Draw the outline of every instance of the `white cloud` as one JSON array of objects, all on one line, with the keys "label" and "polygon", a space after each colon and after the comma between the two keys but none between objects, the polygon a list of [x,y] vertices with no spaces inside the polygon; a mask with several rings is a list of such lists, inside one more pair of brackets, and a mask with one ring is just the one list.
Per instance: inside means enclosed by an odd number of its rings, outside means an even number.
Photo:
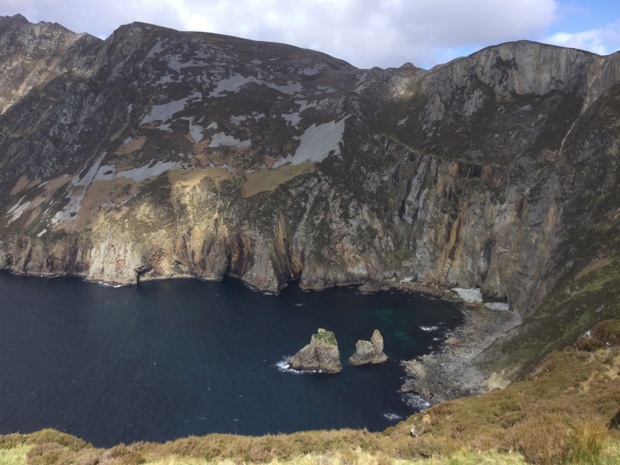
[{"label": "white cloud", "polygon": [[606,54],[607,51],[602,42],[601,35],[601,30],[592,30],[576,33],[566,33],[560,32],[548,37],[545,41],[551,44],[556,45],[581,49],[588,50],[601,55]]},{"label": "white cloud", "polygon": [[0,14],[22,13],[31,21],[56,21],[77,32],[85,31],[103,38],[123,23],[142,21],[183,30],[196,30],[285,43],[318,50],[346,60],[359,67],[398,66],[408,61],[420,66],[428,67],[452,57],[450,50],[472,49],[511,40],[544,37],[556,17],[557,0],[295,0],[238,0],[233,4],[228,0],[112,0],[86,3],[81,0],[0,0]]},{"label": "white cloud", "polygon": [[617,51],[620,47],[620,22],[616,22],[601,28],[573,33],[561,32],[556,33],[544,40],[547,43],[560,46],[575,48],[586,50],[602,55],[608,54]]},{"label": "white cloud", "polygon": [[284,0],[238,1],[232,18],[228,0],[210,1],[208,10],[201,8],[202,2],[194,0],[184,0],[179,17],[188,29],[221,32],[250,38],[283,42],[319,50],[348,61],[359,67],[384,66],[399,66],[409,60],[417,65],[429,66],[443,60],[445,48],[464,46],[482,46],[505,41],[543,35],[555,18],[556,4],[555,0],[416,0],[298,0],[294,2]]}]

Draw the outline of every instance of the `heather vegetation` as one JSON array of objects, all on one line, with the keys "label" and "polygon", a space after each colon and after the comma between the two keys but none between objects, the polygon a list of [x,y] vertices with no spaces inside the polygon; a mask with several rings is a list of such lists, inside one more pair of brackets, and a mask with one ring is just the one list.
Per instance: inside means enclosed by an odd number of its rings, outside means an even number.
[{"label": "heather vegetation", "polygon": [[470,464],[609,465],[620,463],[620,433],[614,420],[620,408],[620,348],[613,343],[620,334],[618,321],[605,321],[593,328],[587,338],[605,338],[604,347],[581,349],[582,339],[575,347],[551,354],[528,376],[502,390],[494,390],[482,396],[460,399],[436,405],[381,433],[357,430],[315,431],[257,437],[214,434],[202,437],[189,437],[163,444],[137,443],[100,449],[72,436],[52,430],[45,430],[30,434],[11,434],[0,437],[0,463],[38,465],[83,464],[131,464],[176,465],[266,463],[275,464],[347,464],[374,465],[389,464],[466,465]]}]

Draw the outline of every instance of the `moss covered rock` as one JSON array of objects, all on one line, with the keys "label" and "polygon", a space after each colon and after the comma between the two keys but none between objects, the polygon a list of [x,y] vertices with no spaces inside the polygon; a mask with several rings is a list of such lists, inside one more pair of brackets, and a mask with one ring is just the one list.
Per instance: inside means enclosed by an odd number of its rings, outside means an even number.
[{"label": "moss covered rock", "polygon": [[312,335],[310,343],[290,358],[289,365],[292,369],[307,371],[320,371],[324,373],[333,374],[339,373],[342,369],[340,361],[340,355],[336,338],[334,333],[319,327],[317,334]]}]

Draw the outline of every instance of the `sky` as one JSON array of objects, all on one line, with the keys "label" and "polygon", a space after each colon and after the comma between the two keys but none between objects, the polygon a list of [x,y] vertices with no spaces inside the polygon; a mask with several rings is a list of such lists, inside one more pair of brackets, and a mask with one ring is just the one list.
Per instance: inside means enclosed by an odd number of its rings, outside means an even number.
[{"label": "sky", "polygon": [[620,0],[234,0],[92,0],[0,0],[0,16],[22,14],[31,22],[46,21],[59,23],[75,32],[86,32],[104,39],[120,26],[137,20],[181,30],[211,32],[258,40],[284,43],[320,51],[344,60],[360,68],[381,67],[398,67],[408,62],[425,69],[461,56],[465,56],[487,46],[509,41],[524,39],[587,50],[604,55],[620,50]]}]

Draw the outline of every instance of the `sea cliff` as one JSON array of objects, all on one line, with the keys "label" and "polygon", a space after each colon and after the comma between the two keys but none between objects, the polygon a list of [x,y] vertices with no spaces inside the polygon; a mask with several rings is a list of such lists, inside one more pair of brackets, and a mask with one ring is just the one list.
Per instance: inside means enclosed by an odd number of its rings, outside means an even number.
[{"label": "sea cliff", "polygon": [[[611,297],[619,284],[619,163],[620,53],[607,56],[524,41],[497,45],[426,71],[407,64],[399,68],[360,70],[343,61],[310,50],[205,33],[186,33],[142,23],[123,25],[105,40],[71,32],[57,24],[28,22],[23,16],[0,17],[0,234],[0,268],[32,275],[70,275],[113,283],[134,284],[137,269],[148,269],[140,279],[237,277],[257,289],[276,293],[292,279],[308,290],[355,283],[377,287],[409,282],[442,288],[480,288],[486,299],[504,302],[525,321],[516,333],[486,353],[486,363],[513,358],[510,374],[575,337],[596,319],[617,314],[619,303]],[[545,330],[564,320],[560,334]]]}]

